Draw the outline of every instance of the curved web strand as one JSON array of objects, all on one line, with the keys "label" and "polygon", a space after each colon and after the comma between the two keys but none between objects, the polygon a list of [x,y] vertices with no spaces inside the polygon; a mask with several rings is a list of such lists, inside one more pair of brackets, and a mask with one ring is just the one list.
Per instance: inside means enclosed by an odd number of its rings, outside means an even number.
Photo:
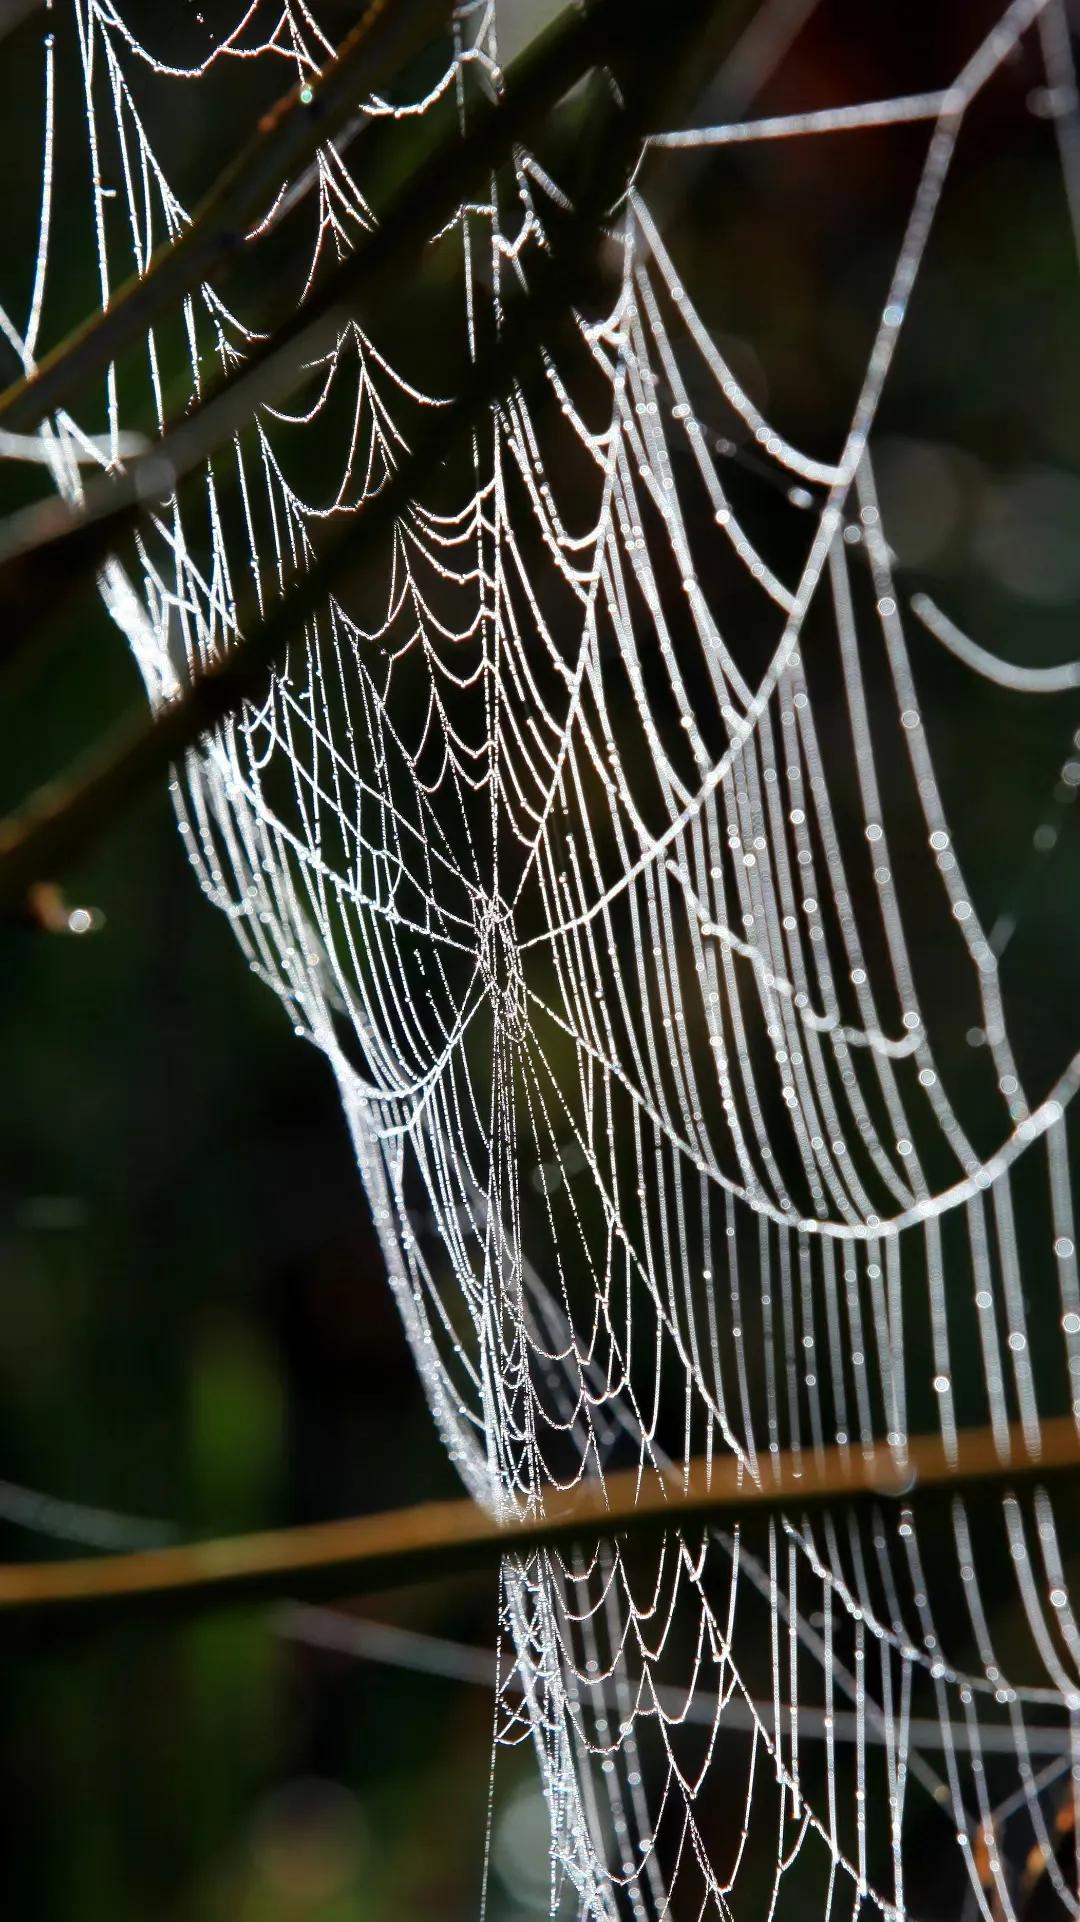
[{"label": "curved web strand", "polygon": [[[333,1067],[396,1300],[439,1428],[470,1492],[496,1512],[541,1512],[548,1493],[635,1463],[643,1486],[725,1453],[766,1483],[778,1458],[887,1441],[901,1464],[913,1429],[990,1423],[1006,1461],[1016,1424],[1035,1457],[1042,1417],[1080,1404],[1080,1302],[1069,1170],[1077,1053],[1035,1081],[1020,1068],[997,944],[969,879],[919,696],[925,631],[1009,695],[1068,693],[1077,668],[1014,668],[899,574],[877,485],[874,423],[969,121],[1010,61],[1041,60],[1069,209],[1078,201],[1075,75],[1059,0],[1021,0],[988,15],[961,68],[922,92],[801,112],[658,130],[609,232],[616,292],[475,435],[463,470],[403,514],[362,594],[327,599],[260,697],[207,737],[172,782],[179,827],[204,892],[229,918],[246,959]],[[659,1551],[508,1557],[501,1581],[505,1661],[496,1740],[534,1746],[551,1816],[552,1912],[591,1917],[908,1915],[921,1857],[950,1862],[952,1912],[1014,1922],[1036,1873],[1064,1915],[1080,1912],[1067,1848],[1080,1772],[1080,1646],[1064,1522],[1046,1493],[972,1513],[958,1497],[929,1532],[908,1508],[669,1532]],[[832,449],[799,447],[739,373],[670,231],[653,163],[698,170],[720,150],[850,139],[893,126],[922,141],[922,161],[844,432]],[[231,642],[249,586],[266,607],[315,553],[321,520],[360,515],[389,479],[432,396],[383,341],[349,325],[291,405],[263,409],[199,477],[144,520],[135,569],[110,560],[100,586],[158,705]],[[169,102],[219,102],[238,69],[267,99],[326,60],[330,28],[315,0],[214,8],[169,25],[112,0],[74,0],[50,9],[43,84],[44,195],[33,285],[5,293],[3,335],[28,368],[51,326],[53,118],[84,102],[89,181],[80,232],[100,301],[189,221],[166,158]],[[147,342],[138,397],[111,372],[79,421],[62,414],[0,457],[45,461],[57,489],[77,499],[87,464],[119,465],[166,413],[164,368],[183,364],[191,395],[272,329],[272,293],[253,285],[230,306],[206,287]],[[462,275],[461,344],[480,357],[567,199],[538,158],[519,153],[514,181],[462,212],[436,242]],[[266,209],[258,241],[286,237],[299,302],[372,222],[354,127]],[[416,101],[356,103],[358,118],[412,115],[498,81],[500,6],[460,6],[441,74]],[[763,5],[705,103],[759,88],[810,10]],[[952,1038],[969,1026],[980,1038],[978,1086]]]}]

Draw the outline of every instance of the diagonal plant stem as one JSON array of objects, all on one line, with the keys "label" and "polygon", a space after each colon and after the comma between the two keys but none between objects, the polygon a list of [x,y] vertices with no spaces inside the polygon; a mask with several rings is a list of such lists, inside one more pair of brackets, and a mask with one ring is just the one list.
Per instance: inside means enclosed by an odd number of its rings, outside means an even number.
[{"label": "diagonal plant stem", "polygon": [[[284,1602],[272,1612],[273,1633],[282,1639],[346,1655],[359,1661],[476,1685],[491,1691],[500,1681],[497,1651],[354,1612],[349,1606]],[[893,1729],[884,1717],[835,1709],[832,1715],[803,1703],[778,1705],[771,1698],[754,1701],[737,1694],[726,1698],[723,1713],[725,1728],[752,1731],[755,1726],[771,1727],[788,1736],[794,1724],[800,1741],[886,1746],[893,1738]],[[940,1750],[950,1746],[960,1752],[1015,1754],[1015,1733],[1009,1725],[973,1730],[968,1722],[928,1715],[907,1718],[908,1741],[912,1750]],[[1066,1770],[1071,1762],[1071,1732],[1067,1726],[1046,1721],[1025,1727],[1029,1755],[1050,1755]],[[656,1699],[674,1718],[713,1725],[715,1699],[687,1702],[683,1690],[657,1683]],[[527,1686],[519,1671],[507,1672],[503,1664],[501,1686],[504,1692],[523,1696]]]},{"label": "diagonal plant stem", "polygon": [[[451,0],[370,0],[362,17],[318,78],[297,84],[268,114],[177,239],[158,248],[144,272],[126,282],[109,302],[42,359],[32,374],[0,393],[0,428],[26,432],[63,405],[168,312],[235,261],[253,224],[265,213],[282,183],[303,169],[335,134],[354,121],[361,98],[387,87],[450,21]],[[529,88],[537,95],[531,112],[543,112],[620,38],[640,30],[648,14],[647,0],[573,0],[555,20],[535,36],[506,74],[515,77],[522,123],[515,138],[528,132]],[[493,114],[489,108],[462,146],[478,155]],[[681,21],[702,16],[700,0],[676,0]],[[422,245],[439,221],[428,217],[410,237]],[[353,280],[368,250],[362,243],[352,257]],[[296,318],[298,330],[316,307],[310,301]],[[438,191],[440,172],[428,168],[428,188]],[[562,72],[562,83],[552,92],[553,78]],[[412,202],[421,199],[413,182]]]},{"label": "diagonal plant stem", "polygon": [[158,247],[144,273],[129,280],[105,306],[41,360],[33,373],[0,393],[0,425],[10,431],[29,431],[47,415],[68,404],[81,387],[147,331],[164,312],[173,311],[204,282],[211,281],[237,256],[251,227],[266,212],[283,180],[303,168],[354,114],[363,98],[386,87],[450,21],[451,0],[371,0],[331,61],[316,79],[300,82],[267,113],[176,240]]},{"label": "diagonal plant stem", "polygon": [[0,1623],[57,1617],[65,1623],[120,1614],[171,1618],[238,1603],[353,1596],[497,1567],[504,1554],[519,1557],[617,1538],[621,1545],[652,1539],[670,1528],[732,1526],[756,1516],[801,1520],[821,1510],[856,1505],[903,1504],[897,1514],[936,1495],[951,1499],[983,1489],[1006,1495],[1025,1484],[1080,1483],[1080,1436],[1071,1415],[1044,1423],[1039,1453],[1032,1455],[1020,1426],[1010,1429],[1007,1451],[992,1428],[961,1430],[954,1454],[938,1435],[911,1438],[903,1455],[881,1443],[868,1450],[838,1447],[771,1458],[758,1482],[733,1458],[694,1461],[668,1476],[644,1483],[633,1467],[549,1498],[542,1513],[499,1522],[469,1499],[423,1504],[393,1512],[246,1536],[60,1562],[0,1566]]},{"label": "diagonal plant stem", "polygon": [[[538,260],[529,297],[512,310],[497,344],[481,363],[468,365],[461,377],[457,400],[435,414],[409,456],[359,516],[341,527],[261,623],[252,607],[243,612],[236,641],[151,721],[128,721],[113,741],[94,751],[58,782],[40,790],[13,816],[0,823],[0,912],[23,917],[31,891],[63,870],[151,783],[210,729],[259,692],[288,645],[341,579],[359,571],[376,547],[482,415],[509,392],[543,342],[567,324],[591,278],[594,228],[642,134],[638,114],[622,114],[588,172],[578,207],[558,249]],[[539,111],[547,86],[566,87],[567,15],[538,52],[531,51],[528,100]],[[573,38],[574,58],[585,66],[597,24],[611,20],[611,0],[599,0]],[[670,37],[675,55],[683,52],[688,30],[711,14],[717,0],[682,0],[678,32]],[[621,0],[625,21],[628,9],[644,20],[647,8],[635,0]],[[97,530],[92,523],[75,530],[74,539],[93,542]],[[536,84],[537,72],[549,76],[543,88]]]},{"label": "diagonal plant stem", "polygon": [[[617,26],[645,16],[647,0],[593,0],[587,12],[571,4],[507,69],[499,102],[482,102],[470,115],[469,133],[463,141],[454,115],[442,138],[429,143],[379,214],[379,223],[282,327],[122,476],[97,483],[79,505],[53,498],[27,511],[0,532],[0,660],[9,660],[35,637],[54,610],[91,577],[150,501],[157,501],[254,417],[259,404],[280,399],[308,377],[309,365],[328,350],[351,319],[375,312],[413,276],[425,243],[536,128],[562,96],[602,55]],[[703,0],[681,0],[687,18],[704,12]]]},{"label": "diagonal plant stem", "polygon": [[0,42],[9,35],[36,11],[43,9],[43,0],[0,0]]},{"label": "diagonal plant stem", "polygon": [[0,913],[21,913],[31,888],[62,873],[139,795],[203,736],[261,689],[288,646],[343,578],[357,573],[470,428],[514,384],[530,347],[534,349],[562,310],[565,286],[556,303],[533,296],[483,369],[470,370],[459,399],[436,417],[412,452],[357,519],[339,529],[261,623],[252,607],[230,649],[194,677],[184,693],[163,707],[154,719],[130,716],[103,746],[92,749],[60,780],[41,789],[0,826]]}]

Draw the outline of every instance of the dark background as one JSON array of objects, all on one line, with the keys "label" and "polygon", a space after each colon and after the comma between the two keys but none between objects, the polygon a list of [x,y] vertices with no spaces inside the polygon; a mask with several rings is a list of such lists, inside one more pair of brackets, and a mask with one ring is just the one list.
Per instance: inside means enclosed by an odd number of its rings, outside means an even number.
[{"label": "dark background", "polygon": [[[70,898],[102,909],[102,930],[80,941],[5,928],[0,1136],[0,1470],[10,1483],[163,1525],[181,1537],[323,1518],[455,1491],[387,1290],[330,1072],[243,966],[228,929],[196,890],[164,792],[137,807],[70,879]],[[298,1646],[263,1616],[237,1615],[179,1630],[106,1631],[75,1647],[12,1652],[4,1665],[0,1797],[11,1827],[1,1866],[7,1912],[33,1922],[237,1917],[243,1922],[466,1918],[479,1908],[492,1708],[489,1691]],[[901,562],[984,644],[1031,664],[1080,655],[1080,299],[1068,214],[1032,42],[972,113],[874,437],[889,524]],[[747,386],[796,442],[832,455],[865,359],[925,143],[923,127],[724,155],[670,184],[671,244],[695,266],[695,292]],[[1020,915],[1005,974],[1019,1046],[1039,1094],[1075,1046],[1074,986],[1080,915],[1069,765],[1080,703],[1018,700],[980,682],[925,641],[912,644],[933,746],[979,908]],[[825,0],[754,106],[764,114],[882,97],[944,84],[998,11],[991,5],[863,5]],[[66,614],[49,653],[25,662],[2,689],[0,786],[11,804],[142,697],[125,645],[92,598]],[[0,45],[5,197],[1,296],[20,310],[32,272],[37,193],[39,22]],[[498,1761],[492,1921],[547,1912],[544,1822],[525,1749]],[[493,1581],[385,1598],[387,1618],[490,1648],[496,1631]],[[244,79],[233,115],[171,128],[181,192],[204,185],[245,117]],[[53,333],[91,302],[81,229],[73,231]],[[0,1492],[0,1549],[9,1558],[54,1551],[14,1521],[20,1498]],[[85,167],[79,127],[64,125],[59,160],[63,191]],[[430,350],[419,302],[403,355]],[[1054,845],[1032,852],[1039,825],[1054,827]]]}]

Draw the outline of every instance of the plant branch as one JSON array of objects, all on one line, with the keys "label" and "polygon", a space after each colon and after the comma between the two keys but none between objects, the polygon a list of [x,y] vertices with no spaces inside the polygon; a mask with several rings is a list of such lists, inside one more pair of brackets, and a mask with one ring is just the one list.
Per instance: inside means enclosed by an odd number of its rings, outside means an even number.
[{"label": "plant branch", "polygon": [[93,748],[58,780],[38,790],[16,813],[0,823],[0,913],[21,914],[30,888],[65,871],[135,798],[210,730],[260,691],[289,644],[345,576],[357,573],[469,428],[517,377],[527,348],[537,343],[543,321],[551,322],[550,303],[530,300],[519,325],[508,332],[482,372],[471,370],[465,390],[452,406],[437,414],[410,455],[356,519],[349,516],[261,622],[253,608],[244,610],[235,641],[152,719],[138,713],[128,717],[104,744]]},{"label": "plant branch", "polygon": [[[377,312],[414,275],[424,245],[536,129],[564,93],[601,57],[617,26],[645,18],[647,0],[593,0],[587,11],[569,5],[507,68],[499,101],[477,103],[464,140],[453,115],[441,138],[431,139],[379,211],[379,223],[359,240],[351,255],[315,288],[303,306],[125,472],[91,486],[80,504],[52,498],[24,511],[0,531],[0,659],[9,660],[39,632],[52,613],[86,583],[149,505],[160,500],[254,417],[260,405],[281,400],[308,377],[311,364],[327,353],[350,321]],[[703,0],[682,0],[687,19],[703,15]],[[134,302],[145,279],[131,293]]]},{"label": "plant branch", "polygon": [[[132,800],[208,731],[260,691],[290,642],[345,576],[355,575],[473,425],[511,389],[541,345],[566,323],[589,285],[596,222],[613,182],[623,177],[624,149],[640,138],[640,128],[631,118],[620,133],[615,128],[583,189],[581,203],[555,251],[536,260],[530,293],[511,310],[498,342],[482,362],[463,369],[456,401],[433,413],[411,453],[359,516],[347,518],[262,622],[252,606],[242,611],[235,642],[152,720],[128,719],[114,739],[92,752],[57,782],[44,787],[0,826],[0,911],[23,916],[29,890],[68,867]],[[589,61],[599,23],[611,20],[613,0],[602,0],[575,25],[571,9],[530,51],[522,91],[530,114],[541,111]],[[682,0],[681,28],[708,14],[716,0]],[[94,543],[99,529],[92,523],[72,529],[71,541]],[[519,122],[515,111],[502,125],[499,142],[512,140]],[[484,152],[492,149],[492,117],[485,119]]]},{"label": "plant branch", "polygon": [[0,0],[0,41],[8,36],[28,18],[43,6],[43,0]]},{"label": "plant branch", "polygon": [[10,431],[28,431],[59,407],[66,406],[81,387],[147,331],[164,312],[175,309],[202,284],[213,280],[244,246],[249,230],[266,212],[283,180],[303,168],[354,114],[365,97],[386,87],[450,20],[450,0],[369,0],[361,19],[348,33],[334,58],[316,78],[300,81],[266,114],[177,239],[159,246],[143,274],[126,281],[110,301],[40,361],[33,373],[0,393],[0,425]]},{"label": "plant branch", "polygon": [[626,1545],[653,1538],[669,1529],[736,1524],[753,1516],[801,1518],[825,1507],[872,1502],[916,1504],[935,1492],[952,1497],[985,1488],[1004,1494],[1032,1481],[1039,1485],[1080,1475],[1080,1437],[1071,1416],[1044,1423],[1038,1456],[1030,1455],[1021,1428],[1011,1429],[1004,1459],[992,1429],[962,1430],[954,1460],[938,1435],[912,1438],[903,1457],[879,1444],[867,1451],[842,1446],[768,1459],[757,1482],[732,1458],[692,1462],[686,1470],[643,1482],[637,1469],[622,1470],[547,1499],[542,1514],[500,1523],[470,1500],[446,1501],[329,1523],[104,1557],[0,1566],[0,1623],[56,1617],[66,1623],[123,1611],[144,1617],[187,1615],[229,1604],[352,1596],[497,1567],[504,1554],[520,1557],[614,1538]]}]

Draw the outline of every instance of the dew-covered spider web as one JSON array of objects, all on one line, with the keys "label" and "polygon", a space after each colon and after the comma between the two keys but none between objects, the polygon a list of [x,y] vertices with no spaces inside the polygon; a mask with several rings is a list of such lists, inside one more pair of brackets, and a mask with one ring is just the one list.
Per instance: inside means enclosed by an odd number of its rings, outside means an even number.
[{"label": "dew-covered spider web", "polygon": [[[206,738],[173,781],[179,826],[205,894],[229,917],[245,957],[335,1073],[389,1276],[437,1424],[471,1494],[498,1513],[542,1511],[550,1494],[636,1463],[643,1484],[723,1456],[767,1482],[778,1458],[885,1442],[902,1464],[910,1434],[991,1425],[1001,1453],[1038,1451],[1040,1420],[1080,1409],[1080,1306],[1069,1160],[1080,1045],[1058,855],[1079,773],[1076,638],[1080,392],[1053,382],[1080,353],[1080,131],[1069,22],[1061,0],[874,9],[771,0],[732,12],[729,44],[674,128],[657,131],[605,228],[610,303],[588,310],[400,518],[382,553],[298,632],[264,695]],[[1042,1491],[914,1505],[670,1532],[662,1545],[506,1562],[497,1742],[534,1745],[551,1819],[551,1912],[597,1918],[1079,1915],[1080,1650],[1066,1503]],[[565,210],[575,145],[597,96],[576,93],[549,152],[527,153],[423,250],[396,315],[347,324],[292,399],[262,407],[190,483],[143,517],[136,560],[111,560],[99,585],[158,706],[231,641],[246,596],[268,606],[319,548],[324,522],[364,516],[467,352],[481,360]],[[42,90],[43,165],[24,166],[17,216],[40,224],[31,285],[0,275],[9,376],[63,336],[73,256],[101,303],[185,225],[237,127],[326,62],[355,9],[306,0],[53,0],[17,73]],[[462,125],[549,8],[466,0],[411,92],[357,104],[357,122],[275,198],[245,244],[251,272],[194,298],[83,402],[0,455],[38,460],[71,498],[94,467],[116,468],[322,281],[372,223],[363,167],[368,126],[454,106]],[[976,456],[995,448],[1006,474],[1037,388],[1053,454],[983,508],[980,572],[949,571],[934,540],[970,512]],[[970,381],[973,450],[932,448],[926,415]],[[1058,503],[1028,539],[1031,493]]]}]

